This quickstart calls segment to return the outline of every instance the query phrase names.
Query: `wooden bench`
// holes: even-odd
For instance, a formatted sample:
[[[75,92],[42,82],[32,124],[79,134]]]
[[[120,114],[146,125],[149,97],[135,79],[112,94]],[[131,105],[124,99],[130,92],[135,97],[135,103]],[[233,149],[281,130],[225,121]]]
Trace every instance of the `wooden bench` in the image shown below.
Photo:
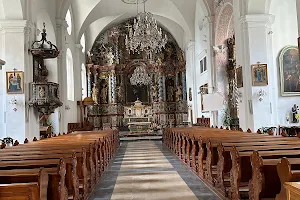
[[[271,163],[276,163],[283,156],[292,157],[293,164],[292,166],[297,166],[299,160],[295,158],[297,153],[299,154],[300,140],[295,140],[295,138],[287,138],[239,132],[226,130],[201,128],[185,128],[181,129],[167,129],[164,133],[164,142],[168,148],[174,152],[180,159],[195,171],[198,175],[220,191],[226,196],[226,189],[231,191],[229,195],[233,199],[240,199],[239,191],[244,191],[248,193],[249,189],[248,184],[249,180],[253,178],[250,159],[253,149],[263,153],[263,158],[268,165]],[[249,155],[246,161],[243,157],[242,168],[246,173],[248,168],[251,176],[242,174],[241,178],[242,184],[244,179],[247,180],[245,187],[239,187],[244,185],[239,183],[239,177],[236,173],[232,173],[240,166],[239,157],[233,156],[236,152]],[[253,198],[253,189],[249,192],[250,197]],[[227,172],[231,172],[231,176],[225,177]],[[235,151],[229,152],[235,144]],[[294,170],[294,178],[297,179],[297,174]],[[227,179],[230,180],[230,184],[226,185]],[[280,186],[285,183],[277,182]],[[271,155],[271,152],[278,155]],[[269,195],[261,195],[265,197]]]
[[[108,165],[109,161],[113,158],[119,145],[118,133],[115,131],[99,131],[97,132],[90,132],[64,135],[13,147],[8,147],[0,151],[0,178],[3,173],[5,187],[9,191],[20,185],[28,184],[35,180],[32,187],[37,186],[38,190],[33,191],[40,193],[37,170],[41,167],[48,170],[52,170],[49,176],[47,193],[48,199],[87,199],[89,195],[94,188],[104,170]],[[65,166],[60,170],[54,170],[59,166]],[[3,194],[0,191],[0,200]],[[39,200],[39,194],[35,194]],[[9,198],[9,194],[4,194]],[[12,172],[16,172],[15,176]]]

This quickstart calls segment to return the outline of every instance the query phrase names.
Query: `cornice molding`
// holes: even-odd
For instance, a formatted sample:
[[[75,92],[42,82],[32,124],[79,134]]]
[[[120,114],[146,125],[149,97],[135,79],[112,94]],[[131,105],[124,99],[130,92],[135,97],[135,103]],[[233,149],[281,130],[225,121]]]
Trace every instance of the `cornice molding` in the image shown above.
[[[192,41],[192,40],[188,42],[185,46],[186,48],[184,49],[189,50],[191,48],[195,48],[195,41]]]
[[[0,31],[15,33],[23,33],[27,31],[33,27],[33,25],[31,21],[25,20],[0,20]]]
[[[270,28],[272,24],[273,24],[275,20],[275,16],[270,14],[254,14],[250,15],[241,16],[240,21],[242,25],[246,25],[246,24],[250,27],[268,27]]]

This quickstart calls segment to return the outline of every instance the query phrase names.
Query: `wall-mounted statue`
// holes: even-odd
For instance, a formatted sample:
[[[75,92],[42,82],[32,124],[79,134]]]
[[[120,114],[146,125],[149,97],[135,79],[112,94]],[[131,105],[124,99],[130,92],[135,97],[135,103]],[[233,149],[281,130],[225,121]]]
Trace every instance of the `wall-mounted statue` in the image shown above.
[[[107,63],[108,67],[109,66],[113,65],[115,56],[114,55],[111,47],[110,46],[109,51],[106,55]]]
[[[97,103],[98,105],[98,95],[99,91],[97,87],[96,86],[95,82],[94,85],[92,89],[92,98],[96,105]]]
[[[153,102],[157,102],[158,100],[158,89],[156,85],[153,85],[152,88],[152,100]]]
[[[93,54],[89,51],[87,53],[87,57],[86,61],[87,59],[87,64],[92,64],[93,63],[92,58]]]
[[[104,84],[102,85],[101,94],[101,102],[102,104],[106,104],[107,102],[108,89],[106,84]]]
[[[176,95],[176,102],[178,102],[182,100],[182,86],[180,86],[177,88]]]
[[[172,84],[170,82],[167,88],[167,99],[169,102],[173,102],[174,100],[174,88]]]
[[[299,109],[297,105],[295,103],[294,106],[292,108],[292,123],[299,123],[298,112]]]
[[[123,94],[123,90],[121,86],[118,86],[116,90],[117,92],[117,98],[119,103],[122,103],[123,101],[123,96],[124,98]]]
[[[192,88],[189,88],[189,101],[192,101]]]

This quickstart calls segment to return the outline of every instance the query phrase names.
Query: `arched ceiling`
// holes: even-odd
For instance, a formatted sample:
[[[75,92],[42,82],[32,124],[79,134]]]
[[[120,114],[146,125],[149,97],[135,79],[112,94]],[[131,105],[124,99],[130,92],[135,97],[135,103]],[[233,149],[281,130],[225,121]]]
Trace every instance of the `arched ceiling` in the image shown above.
[[[97,24],[102,24],[99,27],[98,33],[105,27],[111,23],[115,23],[118,21],[122,21],[130,17],[136,16],[137,12],[136,5],[124,4],[121,0],[62,0],[57,0],[57,4],[59,7],[60,16],[64,16],[68,7],[71,5],[74,20],[75,36],[78,43],[83,33],[93,30],[94,31]],[[146,11],[149,11],[154,14],[156,18],[162,26],[166,27],[176,39],[178,41],[185,41],[194,40],[195,31],[194,30],[195,19],[196,0],[148,0],[146,4]],[[177,33],[179,26],[181,30],[180,33]],[[182,38],[178,38],[180,34]],[[142,9],[143,5],[139,7]]]
[[[103,31],[107,28],[117,24],[121,23],[126,19],[133,17],[135,17],[128,14],[122,14],[124,15],[114,16],[107,16],[97,20],[92,23],[89,27],[85,33],[87,37],[85,38],[87,39],[86,48],[89,49],[92,47],[93,43],[101,31]],[[174,37],[178,44],[182,49],[183,46],[183,41],[182,39],[184,35],[184,30],[176,23],[175,22],[163,17],[159,16],[154,16],[157,21],[159,24],[161,26],[166,30],[171,33],[173,37]]]
[[[0,0],[0,19],[7,19],[18,20],[23,19],[23,11],[22,7],[25,6],[21,3],[25,3],[23,1],[19,0]]]

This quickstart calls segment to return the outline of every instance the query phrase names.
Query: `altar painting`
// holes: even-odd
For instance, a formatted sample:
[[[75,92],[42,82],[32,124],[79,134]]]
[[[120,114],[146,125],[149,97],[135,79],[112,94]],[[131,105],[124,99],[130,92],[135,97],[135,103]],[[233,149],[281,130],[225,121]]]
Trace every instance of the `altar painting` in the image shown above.
[[[282,96],[289,96],[300,95],[300,83],[299,79],[300,75],[299,51],[297,46],[288,46],[284,48],[283,49],[279,56],[280,73],[281,93]]]

